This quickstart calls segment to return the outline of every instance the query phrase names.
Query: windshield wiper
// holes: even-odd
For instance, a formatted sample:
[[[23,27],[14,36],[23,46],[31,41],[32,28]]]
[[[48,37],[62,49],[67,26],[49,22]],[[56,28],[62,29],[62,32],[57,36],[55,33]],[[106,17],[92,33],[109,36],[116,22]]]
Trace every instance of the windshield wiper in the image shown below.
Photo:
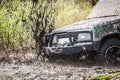
[[[109,17],[120,16],[118,15],[110,15],[106,16],[102,16],[98,17],[89,18],[87,19],[91,19],[100,18]]]

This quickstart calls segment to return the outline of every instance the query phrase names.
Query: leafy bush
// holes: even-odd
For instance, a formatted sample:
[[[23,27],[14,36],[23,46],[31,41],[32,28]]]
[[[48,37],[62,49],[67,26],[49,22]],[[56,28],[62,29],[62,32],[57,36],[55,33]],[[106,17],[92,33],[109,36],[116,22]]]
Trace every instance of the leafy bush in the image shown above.
[[[31,30],[33,34],[33,38],[35,41],[35,45],[36,51],[37,53],[41,53],[42,51],[42,50],[44,43],[44,36],[45,34],[50,32],[52,31],[54,27],[53,28],[54,22],[54,18],[56,14],[55,13],[55,5],[54,1],[50,1],[50,2],[46,0],[42,0],[36,3],[33,3],[31,8],[29,9],[31,9],[27,19],[24,19],[23,21],[26,25],[26,26],[30,27]]]

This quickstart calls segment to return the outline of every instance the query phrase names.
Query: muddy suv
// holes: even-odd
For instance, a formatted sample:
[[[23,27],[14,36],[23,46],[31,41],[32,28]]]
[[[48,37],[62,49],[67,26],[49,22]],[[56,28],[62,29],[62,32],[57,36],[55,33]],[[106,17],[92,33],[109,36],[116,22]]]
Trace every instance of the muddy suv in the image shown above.
[[[47,55],[57,54],[66,55],[75,54],[77,53],[85,55],[84,54],[84,53],[91,52],[93,51],[100,55],[104,55],[104,57],[109,58],[116,61],[120,61],[120,4],[120,0],[99,0],[99,1],[95,6],[91,12],[88,16],[86,20],[81,21],[64,27],[54,30],[48,35],[46,37],[46,46],[44,47]]]

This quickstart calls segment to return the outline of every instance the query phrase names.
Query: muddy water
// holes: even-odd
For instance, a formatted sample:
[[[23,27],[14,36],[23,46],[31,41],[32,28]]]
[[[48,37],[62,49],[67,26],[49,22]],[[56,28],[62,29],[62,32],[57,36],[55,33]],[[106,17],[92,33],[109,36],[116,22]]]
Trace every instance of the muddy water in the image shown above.
[[[110,73],[116,71],[120,71],[120,67],[119,66],[109,65],[105,65],[99,62],[94,61],[90,60],[77,60],[63,59],[65,60],[61,59],[56,59],[58,60],[46,61],[48,62],[38,61],[34,61],[30,63],[22,63],[18,61],[7,62],[3,62],[3,60],[0,64],[0,80],[87,80],[88,78],[98,76],[104,74]]]

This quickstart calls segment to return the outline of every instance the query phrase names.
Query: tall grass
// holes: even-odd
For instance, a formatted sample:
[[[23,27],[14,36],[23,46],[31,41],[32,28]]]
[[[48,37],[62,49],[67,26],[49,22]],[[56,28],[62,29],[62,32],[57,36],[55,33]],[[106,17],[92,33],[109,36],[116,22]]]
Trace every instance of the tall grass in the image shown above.
[[[57,2],[57,11],[58,13],[55,20],[55,28],[56,28],[70,24],[71,24],[78,21],[85,19],[88,14],[90,11],[92,7],[90,0],[60,0],[58,1]]]
[[[27,6],[31,3],[30,2],[26,2],[22,3],[21,1],[21,3],[18,1],[11,1],[7,2],[4,2],[4,5],[0,11],[0,47],[6,49],[15,49],[31,45],[29,43],[29,42],[31,38],[30,31],[30,29],[23,27],[24,24],[22,23],[22,19],[27,17],[27,16],[29,12],[29,6]]]

